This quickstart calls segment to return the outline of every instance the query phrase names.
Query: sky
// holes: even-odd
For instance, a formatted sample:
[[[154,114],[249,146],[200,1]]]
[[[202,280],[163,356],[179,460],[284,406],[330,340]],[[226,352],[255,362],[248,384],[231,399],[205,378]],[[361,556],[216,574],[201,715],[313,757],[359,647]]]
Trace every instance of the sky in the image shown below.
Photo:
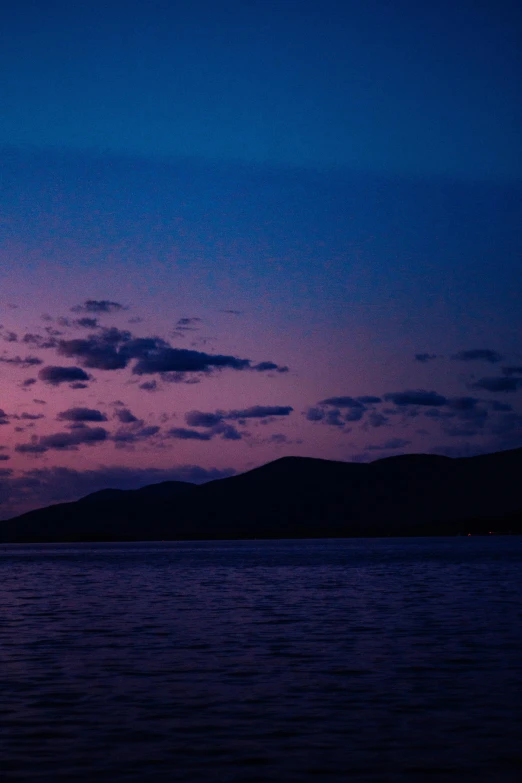
[[[200,482],[231,475],[289,454],[350,461],[417,452],[463,456],[522,446],[522,102],[522,10],[518,2],[457,0],[434,3],[334,0],[254,0],[250,2],[119,0],[65,2],[21,0],[4,5],[0,38],[0,518],[110,486],[129,488],[172,478]]]

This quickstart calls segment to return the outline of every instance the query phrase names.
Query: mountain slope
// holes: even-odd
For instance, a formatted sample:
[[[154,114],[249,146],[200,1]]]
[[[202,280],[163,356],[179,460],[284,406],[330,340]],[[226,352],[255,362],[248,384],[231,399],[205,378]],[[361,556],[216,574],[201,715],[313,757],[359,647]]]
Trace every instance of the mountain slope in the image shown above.
[[[455,459],[433,455],[407,455],[382,459],[368,464],[339,462],[308,458],[286,457],[239,475],[199,485],[182,482],[165,482],[133,490],[102,490],[72,503],[65,503],[30,512],[0,524],[0,542],[61,541],[323,537],[451,534],[490,530],[522,532],[522,494],[519,489],[522,476],[522,448],[488,455]]]

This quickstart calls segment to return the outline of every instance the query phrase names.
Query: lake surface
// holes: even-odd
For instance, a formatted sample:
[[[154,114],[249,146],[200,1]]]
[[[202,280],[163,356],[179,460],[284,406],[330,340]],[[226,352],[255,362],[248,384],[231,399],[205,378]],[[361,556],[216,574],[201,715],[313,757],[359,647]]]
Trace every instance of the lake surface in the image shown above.
[[[56,545],[2,545],[0,551],[0,767],[5,781],[108,783],[299,781],[482,781],[502,783],[522,781],[522,537],[465,538]]]

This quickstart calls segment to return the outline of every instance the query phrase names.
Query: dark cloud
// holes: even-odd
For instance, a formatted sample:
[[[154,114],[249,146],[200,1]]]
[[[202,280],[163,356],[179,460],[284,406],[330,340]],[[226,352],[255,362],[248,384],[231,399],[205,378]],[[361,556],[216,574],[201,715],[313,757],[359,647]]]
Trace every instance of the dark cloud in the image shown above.
[[[0,454],[0,461],[6,461],[10,459],[10,456],[6,454]]]
[[[341,418],[341,410],[337,408],[333,408],[326,411],[325,414],[324,421],[327,425],[339,427],[344,427],[344,422]]]
[[[471,388],[479,390],[484,390],[495,393],[496,392],[516,392],[522,385],[522,378],[505,376],[503,377],[486,377],[480,379],[471,385]]]
[[[243,311],[232,309],[223,309],[218,312],[227,313],[225,314],[242,315],[243,313]]]
[[[416,354],[415,355],[415,361],[423,363],[426,363],[435,359],[438,358],[436,354],[424,353],[418,353]]]
[[[152,437],[159,433],[161,427],[157,426],[147,426],[130,429],[119,429],[111,437],[117,446],[127,446]]]
[[[48,450],[47,447],[41,444],[36,441],[30,443],[20,444],[15,445],[15,451],[22,454],[28,454],[39,455],[46,452]]]
[[[448,400],[448,407],[456,411],[469,411],[475,409],[477,405],[480,401],[476,398],[470,397],[456,397]]]
[[[67,432],[56,433],[50,435],[40,436],[39,441],[40,444],[50,449],[56,449],[61,450],[75,448],[81,444],[92,445],[105,441],[108,436],[107,430],[101,427],[89,428],[91,427],[83,427]]]
[[[133,423],[137,422],[138,420],[136,416],[134,416],[128,408],[123,407],[118,409],[115,413],[116,418],[122,423],[126,424]]]
[[[134,374],[139,375],[159,373],[164,381],[178,383],[195,382],[199,379],[186,378],[187,373],[208,373],[217,369],[230,368],[238,370],[252,370],[259,371],[274,370],[278,372],[286,372],[288,368],[279,366],[272,362],[264,362],[254,365],[248,360],[228,355],[210,354],[196,350],[173,348],[168,342],[156,336],[136,339],[129,331],[113,328],[105,328],[82,339],[61,339],[55,344],[59,355],[77,359],[82,366],[93,369],[110,370],[119,370],[127,367],[131,360],[136,360],[133,369]],[[180,319],[193,321],[197,319]]]
[[[129,309],[118,302],[107,300],[94,300],[90,299],[84,301],[84,303],[71,308],[72,312],[106,313],[111,313]]]
[[[208,432],[202,433],[194,429],[180,428],[171,428],[167,433],[168,436],[176,439],[185,440],[202,440],[206,441],[211,440],[213,434]]]
[[[359,408],[351,408],[347,410],[344,416],[344,420],[347,422],[353,422],[360,421],[363,417],[366,411],[367,410],[363,407]]]
[[[491,363],[497,363],[503,360],[504,357],[496,351],[489,349],[473,349],[458,352],[451,357],[453,360],[464,361],[485,361]]]
[[[83,370],[79,367],[73,366],[66,367],[60,366],[46,366],[40,370],[38,377],[43,381],[52,385],[58,385],[65,382],[85,381],[90,380],[90,376]]]
[[[22,342],[40,349],[46,349],[55,348],[57,344],[57,340],[53,337],[44,337],[41,335],[32,333],[28,333],[23,336]]]
[[[120,350],[121,355],[129,359],[127,360],[146,358],[156,353],[156,352],[170,348],[169,344],[161,338],[155,336],[153,337],[143,338],[127,337],[127,332],[120,332],[122,343]]]
[[[22,388],[27,388],[37,382],[35,378],[26,378],[21,384]]]
[[[3,409],[0,409],[0,425],[7,425],[9,422],[9,418],[8,416]]]
[[[28,412],[24,412],[20,415],[20,419],[27,420],[38,420],[46,417],[41,413],[33,414]]]
[[[343,427],[346,422],[351,422],[360,421],[368,410],[363,400],[369,401],[370,403],[381,402],[380,398],[371,396],[367,396],[360,398],[354,398],[350,396],[337,396],[324,399],[319,402],[318,406],[309,408],[305,413],[306,417],[308,421],[319,421],[332,426]],[[341,409],[346,409],[342,419],[341,417]],[[328,405],[329,409],[325,410]]]
[[[423,406],[442,406],[447,404],[447,398],[433,391],[419,390],[408,390],[403,392],[389,393],[384,395],[384,399],[393,403],[398,406],[420,405]]]
[[[187,413],[185,416],[186,423],[191,427],[198,427],[211,428],[223,421],[225,414],[224,412],[207,413],[196,410],[194,410]]]
[[[273,443],[277,445],[287,444],[291,442],[285,434],[281,433],[274,433],[267,439],[266,443]]]
[[[319,402],[320,405],[334,406],[338,408],[362,408],[364,407],[361,401],[354,398],[350,396],[339,396],[327,398]]]
[[[381,444],[373,444],[366,447],[366,451],[387,450],[394,450],[401,449],[410,444],[411,442],[410,440],[399,438],[392,438]]]
[[[57,450],[68,450],[75,449],[80,445],[95,445],[108,439],[108,431],[101,427],[92,428],[85,426],[66,432],[63,432],[46,435],[36,438],[29,444],[19,444],[14,448],[21,453],[42,453],[50,449]]]
[[[444,434],[450,437],[474,437],[480,433],[480,428],[476,428],[472,426],[465,426],[461,424],[447,424],[443,429]]]
[[[382,402],[382,399],[379,397],[371,395],[364,395],[362,396],[358,396],[356,399],[357,401],[366,405],[367,404],[377,404]]]
[[[214,429],[214,433],[221,435],[222,439],[227,440],[239,440],[243,438],[243,434],[238,431],[233,425],[227,424],[221,424]]]
[[[367,426],[374,428],[378,428],[382,426],[386,426],[389,422],[389,418],[382,414],[376,411],[371,411],[368,415],[366,422]]]
[[[118,350],[119,346],[122,342],[131,340],[130,332],[123,332],[115,328],[103,330],[101,334],[93,334],[84,339],[60,340],[57,347],[60,355],[78,358],[83,366],[103,370],[117,370],[125,368],[131,356],[125,355]]]
[[[43,363],[42,359],[32,356],[27,356],[24,358],[19,357],[21,356],[9,357],[2,356],[0,358],[0,362],[23,368],[26,368],[39,365]]]
[[[289,368],[286,366],[280,366],[272,362],[264,361],[252,366],[252,370],[259,372],[270,371],[275,371],[279,373],[285,373],[289,371]]]
[[[513,407],[509,404],[495,400],[489,400],[485,402],[493,411],[498,412],[509,412],[513,411]]]
[[[184,317],[177,320],[174,330],[174,334],[193,331],[197,331],[201,322],[201,318],[195,317]]]
[[[86,317],[82,317],[73,321],[74,325],[80,328],[88,328],[93,329],[99,327],[98,321],[96,318]]]
[[[70,384],[69,388],[73,390],[83,389],[88,388],[88,384],[80,382],[77,382]]]
[[[154,380],[150,381],[147,381],[139,385],[139,388],[146,391],[150,392],[154,392],[159,390],[158,383]]]
[[[306,419],[313,422],[320,421],[324,419],[325,415],[325,411],[318,407],[309,407],[305,412]]]
[[[46,405],[47,404],[46,401],[40,399],[34,398],[33,401],[34,403],[42,405]]]
[[[58,414],[56,419],[74,422],[100,422],[107,421],[107,416],[97,409],[92,409],[84,407],[73,407],[59,413]]]
[[[288,416],[293,410],[293,408],[289,406],[258,406],[260,405],[238,410],[230,410],[223,418],[235,420],[253,418],[263,418],[275,416]]]
[[[522,366],[504,366],[506,367],[502,367],[502,370],[503,374],[509,377],[515,375],[522,375]]]
[[[18,341],[18,337],[16,333],[12,331],[8,331],[4,334],[3,335],[3,339],[7,342],[16,342]]]
[[[250,361],[227,355],[212,355],[202,352],[186,349],[169,348],[161,349],[139,360],[133,368],[133,373],[139,375],[157,373],[164,373],[207,372],[215,369],[230,368],[238,370],[243,370],[250,367]]]

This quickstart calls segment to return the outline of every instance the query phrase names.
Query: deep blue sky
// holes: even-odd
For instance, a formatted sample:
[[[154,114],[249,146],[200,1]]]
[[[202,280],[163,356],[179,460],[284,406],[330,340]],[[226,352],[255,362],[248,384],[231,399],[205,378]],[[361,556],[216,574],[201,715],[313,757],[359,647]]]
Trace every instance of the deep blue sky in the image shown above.
[[[240,471],[289,453],[346,460],[417,451],[464,455],[522,446],[522,214],[521,11],[515,2],[283,2],[20,2],[3,4],[0,37],[0,518],[25,508],[74,497],[105,486],[133,486],[169,478],[204,480]]]
[[[516,178],[522,176],[522,50],[521,41],[522,5],[515,0],[439,0],[435,2],[372,0],[195,0],[189,3],[172,0],[46,0],[19,0],[3,4],[0,32],[1,105],[0,142],[216,159],[415,174],[434,174],[473,178]]]

